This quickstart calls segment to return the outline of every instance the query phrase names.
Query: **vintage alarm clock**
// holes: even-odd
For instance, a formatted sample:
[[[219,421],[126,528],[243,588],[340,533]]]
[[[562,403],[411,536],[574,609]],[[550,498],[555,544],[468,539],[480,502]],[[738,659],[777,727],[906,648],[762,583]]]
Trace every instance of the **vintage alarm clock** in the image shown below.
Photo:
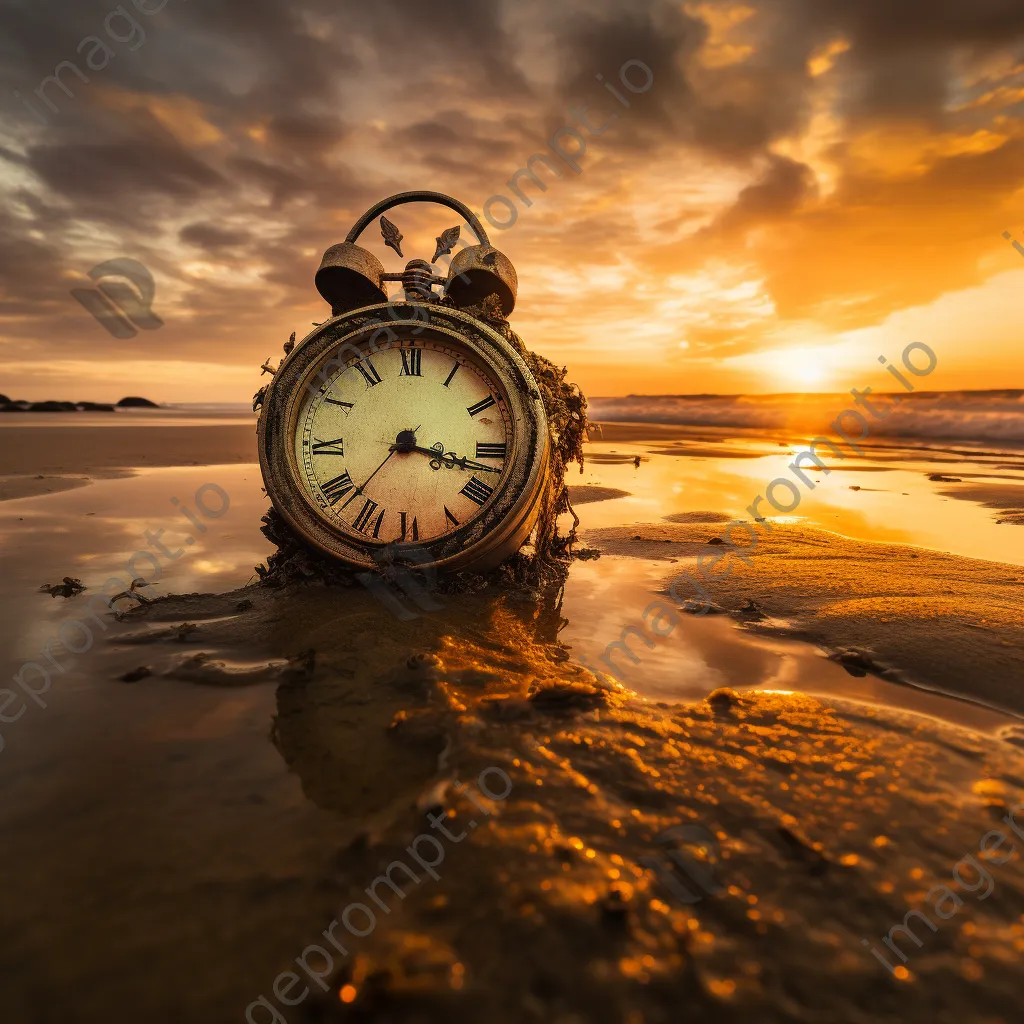
[[[517,551],[530,536],[546,491],[550,461],[547,418],[536,380],[515,347],[481,317],[484,308],[508,317],[516,303],[517,277],[510,260],[492,246],[483,227],[468,206],[435,192],[408,192],[385,199],[361,216],[343,242],[327,249],[314,282],[334,314],[289,351],[262,393],[258,435],[261,470],[268,495],[281,515],[302,541],[353,569],[404,560],[427,570],[488,569]],[[432,201],[460,213],[478,240],[452,257],[447,278],[435,276],[431,262],[413,259],[402,273],[388,273],[374,255],[355,243],[365,228],[379,216],[384,241],[402,257],[400,231],[382,214],[403,203]],[[459,237],[458,226],[441,233],[432,263],[451,252]],[[401,281],[405,300],[388,303],[385,281]]]

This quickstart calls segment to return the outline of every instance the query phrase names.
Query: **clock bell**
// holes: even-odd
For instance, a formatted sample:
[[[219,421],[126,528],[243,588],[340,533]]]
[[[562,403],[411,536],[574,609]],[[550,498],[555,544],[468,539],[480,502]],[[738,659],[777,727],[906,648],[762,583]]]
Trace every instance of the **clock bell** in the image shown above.
[[[402,284],[408,302],[437,302],[444,298],[456,309],[465,310],[478,306],[491,295],[495,296],[505,318],[514,310],[518,287],[516,271],[507,256],[491,245],[486,231],[475,214],[464,204],[449,196],[431,191],[411,191],[392,196],[376,204],[357,220],[343,242],[331,246],[324,254],[315,278],[316,289],[331,306],[334,317],[355,309],[389,302],[384,284],[393,280]],[[356,243],[364,230],[379,216],[383,241],[403,259],[401,244],[403,237],[396,226],[383,215],[395,206],[421,201],[436,203],[448,207],[461,215],[476,236],[477,244],[471,246],[462,240],[460,225],[447,229],[436,239],[437,247],[432,260],[411,259],[402,273],[387,273],[375,255]],[[447,277],[436,276],[432,266],[457,245],[461,246],[450,261]]]

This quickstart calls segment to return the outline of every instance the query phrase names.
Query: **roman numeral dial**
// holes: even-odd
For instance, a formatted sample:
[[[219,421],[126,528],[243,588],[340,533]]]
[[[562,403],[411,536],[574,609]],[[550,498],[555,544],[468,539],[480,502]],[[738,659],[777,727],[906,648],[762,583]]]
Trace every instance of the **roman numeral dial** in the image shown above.
[[[466,408],[471,417],[477,416],[486,410],[496,406],[495,398],[489,394],[486,398]]]
[[[352,490],[355,486],[348,472],[345,472],[340,475],[320,485],[323,493],[331,505],[333,505]]]
[[[375,348],[368,345],[372,327],[347,335],[349,343],[333,342],[304,373],[294,409],[293,463],[310,508],[339,541],[372,556],[386,545],[425,546],[450,537],[450,552],[463,550],[454,538],[465,538],[466,548],[478,543],[484,531],[498,526],[500,517],[481,519],[487,510],[504,508],[505,498],[514,498],[511,474],[523,442],[514,441],[513,398],[506,393],[507,384],[482,353],[468,348],[459,338],[426,330],[417,334],[397,323],[391,332],[377,331]]]
[[[322,441],[316,438],[311,447],[313,455],[321,455],[344,456],[344,446],[342,437],[331,441]]]
[[[355,367],[358,372],[364,379],[368,387],[372,388],[381,382],[382,378],[370,360],[367,358],[356,363]]]
[[[401,349],[400,351],[402,362],[402,368],[399,376],[422,376],[421,368],[422,366],[422,350],[418,349]]]
[[[353,521],[352,525],[359,531],[369,533],[372,528],[372,537],[378,538],[385,514],[386,509],[380,509],[379,515],[375,515],[380,507],[377,503],[371,500],[366,500],[362,508]]]
[[[330,397],[325,397],[324,402],[331,405],[338,406],[344,409],[346,413],[353,408],[353,403],[346,402]]]
[[[410,517],[409,512],[403,511],[399,513],[401,533],[400,539],[402,542],[419,540],[419,535],[418,522],[415,516]]]
[[[474,475],[460,492],[476,504],[481,507],[491,495],[494,489],[481,481]]]
[[[449,388],[454,380],[456,374],[460,368],[460,363],[456,361],[447,376],[443,383],[443,387]]]

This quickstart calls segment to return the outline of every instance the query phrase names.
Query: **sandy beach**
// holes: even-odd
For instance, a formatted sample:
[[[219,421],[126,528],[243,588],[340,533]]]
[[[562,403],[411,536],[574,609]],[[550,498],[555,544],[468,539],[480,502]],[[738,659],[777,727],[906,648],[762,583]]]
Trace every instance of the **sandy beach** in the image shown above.
[[[991,871],[991,898],[972,897],[968,856],[1000,821],[1024,798],[1021,695],[1024,538],[992,497],[1012,493],[1015,455],[990,449],[956,461],[955,476],[986,475],[985,489],[929,479],[948,452],[888,448],[843,467],[795,517],[776,516],[753,557],[707,588],[708,614],[698,615],[678,582],[770,477],[794,440],[608,423],[575,478],[582,550],[601,553],[574,564],[563,592],[438,594],[439,608],[401,622],[361,587],[259,586],[252,568],[272,550],[257,528],[266,503],[252,458],[251,424],[183,419],[168,425],[0,425],[1,475],[30,489],[0,503],[9,676],[48,650],[60,667],[45,693],[2,729],[8,785],[2,828],[19,883],[8,891],[0,949],[15,1019],[99,1020],[106,1006],[145,1020],[310,1020],[671,1021],[684,1005],[701,1020],[1012,1020],[1023,935],[1024,881],[1017,858]],[[168,553],[145,604],[92,626],[94,645],[76,656],[53,637],[157,530]],[[955,917],[895,938],[906,962],[882,942],[935,885],[953,885],[963,902]],[[177,507],[213,483],[230,495],[230,509],[186,548],[194,528]],[[364,891],[388,864],[403,856],[418,878],[377,904]],[[360,919],[342,954],[323,934],[356,902],[376,915]],[[427,814],[442,814],[451,835],[430,875],[406,850],[438,858]],[[494,768],[512,787],[499,802],[465,786]],[[32,494],[33,471],[76,481],[76,489]],[[65,600],[37,590],[68,575],[91,589]],[[294,990],[281,989],[281,973],[299,971]]]

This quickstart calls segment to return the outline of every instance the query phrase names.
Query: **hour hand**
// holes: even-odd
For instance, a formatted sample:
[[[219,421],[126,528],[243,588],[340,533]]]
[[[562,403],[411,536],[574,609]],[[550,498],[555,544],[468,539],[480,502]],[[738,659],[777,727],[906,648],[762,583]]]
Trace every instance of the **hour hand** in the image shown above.
[[[452,453],[448,453],[446,457],[455,460],[455,464],[465,470],[480,471],[500,474],[502,470],[499,468],[488,466],[465,457],[459,458]]]
[[[501,469],[485,465],[465,457],[460,457],[451,451],[446,453],[435,448],[427,448],[417,445],[402,445],[396,444],[391,446],[391,451],[399,451],[406,452],[413,451],[430,456],[432,461],[439,464],[434,468],[439,470],[441,463],[450,468],[458,467],[462,470],[478,471],[494,473],[501,473]]]

